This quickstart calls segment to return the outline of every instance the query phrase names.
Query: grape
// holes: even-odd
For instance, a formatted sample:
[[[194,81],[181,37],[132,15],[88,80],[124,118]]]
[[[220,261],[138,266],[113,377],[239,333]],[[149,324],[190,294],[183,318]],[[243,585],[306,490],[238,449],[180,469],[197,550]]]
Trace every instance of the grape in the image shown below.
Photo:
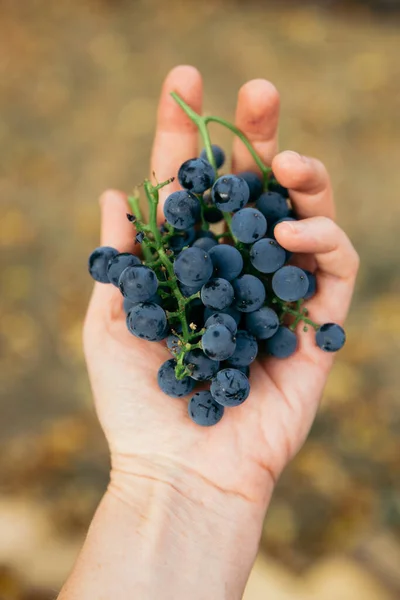
[[[283,266],[286,260],[286,252],[274,239],[268,238],[264,238],[254,243],[250,251],[250,261],[255,268],[262,273],[273,273]]]
[[[217,169],[220,169],[223,165],[225,161],[225,153],[223,149],[219,146],[215,144],[212,144],[211,146],[214,159],[216,166]],[[207,154],[205,149],[203,149],[200,155],[200,159],[201,158],[204,160],[208,161],[207,156]]]
[[[125,268],[129,266],[140,265],[141,263],[140,259],[136,256],[129,253],[120,253],[115,256],[109,261],[107,269],[107,273],[109,280],[114,286],[118,287],[119,278],[122,272]]]
[[[218,361],[226,360],[228,358],[234,353],[236,346],[235,338],[230,330],[224,325],[217,324],[208,327],[203,335],[201,340],[203,351],[207,356],[213,360]]]
[[[173,266],[176,277],[182,283],[189,286],[194,286],[201,283],[204,284],[209,280],[213,272],[213,264],[209,255],[204,251],[199,248],[193,247],[182,250],[176,259]]]
[[[230,366],[236,367],[249,366],[255,359],[258,352],[258,345],[254,336],[244,330],[238,330],[236,337],[236,348],[234,352],[227,361]]]
[[[88,269],[91,276],[95,281],[103,283],[110,283],[107,272],[108,265],[109,261],[113,259],[119,253],[116,249],[106,246],[95,248],[91,254],[88,261]]]
[[[250,196],[249,201],[251,202],[256,201],[263,191],[263,184],[260,178],[257,174],[250,171],[245,171],[238,175],[240,178],[245,180],[248,185],[250,192]]]
[[[306,300],[311,298],[315,295],[316,291],[317,282],[316,280],[316,276],[312,273],[306,270],[304,270],[304,272],[307,276],[309,285],[308,288],[307,293],[302,297]]]
[[[326,323],[321,326],[316,333],[315,336],[317,346],[326,352],[335,352],[341,349],[344,345],[346,340],[346,336],[345,332],[342,327],[337,324],[333,323]]]
[[[129,311],[126,319],[128,329],[134,336],[151,341],[159,341],[166,337],[167,329],[167,320],[165,312],[160,306],[154,303],[146,302],[140,302],[135,304]]]
[[[209,391],[206,390],[195,393],[189,402],[188,407],[188,412],[191,419],[197,424],[203,426],[211,426],[217,424],[221,419],[224,413],[224,407],[214,401]]]
[[[264,216],[270,224],[288,216],[290,210],[286,198],[275,192],[264,192],[258,199],[256,203],[256,208],[261,211]]]
[[[235,321],[237,325],[238,325],[241,319],[242,315],[235,307],[231,306],[230,306],[221,311],[215,311],[208,307],[205,308],[204,313],[204,319],[205,321],[214,314],[218,314],[221,312],[222,314],[226,314],[232,317]]]
[[[270,181],[268,187],[270,192],[275,192],[281,195],[285,198],[289,198],[289,192],[287,188],[278,183],[276,179],[273,177]]]
[[[210,389],[213,399],[220,404],[227,407],[234,407],[243,403],[247,398],[250,392],[250,387],[248,379],[241,371],[231,368],[227,368],[218,372],[216,376],[212,381]]]
[[[129,311],[135,303],[133,302],[132,302],[126,298],[124,298],[123,301],[123,309],[126,315]]]
[[[212,262],[214,270],[214,275],[230,281],[236,278],[241,272],[243,268],[243,259],[239,251],[235,247],[224,244],[219,244],[208,251]]]
[[[169,359],[160,366],[157,377],[159,386],[162,391],[169,396],[179,398],[187,395],[195,388],[195,380],[187,376],[180,380],[177,380],[175,374],[175,369],[176,363],[175,359]]]
[[[248,366],[236,366],[235,368],[244,374],[248,379],[250,375],[250,367]]]
[[[195,349],[186,353],[184,359],[184,363],[190,367],[191,367],[191,377],[198,381],[204,381],[212,379],[218,371],[219,367],[219,361],[213,360],[206,356],[201,349]]]
[[[245,274],[234,280],[232,284],[233,286],[235,296],[234,305],[241,312],[251,312],[261,307],[265,300],[266,295],[263,283],[256,277],[250,274]]]
[[[197,247],[207,252],[209,252],[210,249],[218,244],[217,240],[214,239],[210,237],[199,237],[198,239],[193,242],[192,247]]]
[[[247,202],[248,202],[250,194],[249,188],[245,180],[235,175],[224,175],[216,180],[211,191],[211,196],[214,203],[219,209],[225,212],[234,212],[244,207]]]
[[[232,218],[231,224],[231,228],[234,235],[239,241],[248,244],[253,243],[265,235],[267,228],[267,222],[265,218],[259,210],[252,208],[244,208],[235,213]]]
[[[205,238],[209,238],[215,241],[217,241],[216,235],[212,232],[213,231],[200,229],[196,233],[196,239]]]
[[[178,180],[182,187],[196,194],[201,194],[211,187],[215,180],[215,175],[214,170],[210,163],[202,158],[193,158],[184,162],[179,169],[178,174]]]
[[[275,238],[275,227],[279,224],[283,222],[291,221],[295,221],[298,220],[292,217],[288,216],[289,217],[284,217],[273,223],[271,227],[268,232],[269,237],[271,237]]]
[[[297,337],[295,333],[285,326],[280,326],[275,334],[265,342],[265,348],[268,353],[278,358],[286,358],[292,355],[296,351],[297,345]]]
[[[204,211],[204,217],[207,222],[212,224],[220,222],[224,217],[223,218],[223,213],[216,207],[214,206],[210,206],[212,207],[206,207]]]
[[[146,302],[156,293],[158,286],[157,278],[154,272],[149,268],[143,265],[134,265],[136,266],[127,267],[122,273],[119,280],[119,288],[123,296],[134,302]]]
[[[195,233],[196,235],[195,229],[192,227],[188,229],[174,235],[169,238],[168,243],[169,248],[175,253],[173,254],[178,254],[185,246],[190,246],[195,239]]]
[[[213,325],[220,324],[224,325],[226,327],[231,331],[232,335],[235,335],[237,331],[237,324],[234,318],[230,315],[226,313],[222,312],[214,312],[205,322],[205,327],[207,328]]]
[[[254,312],[246,314],[246,318],[245,321],[247,330],[258,339],[267,339],[273,336],[276,332],[279,326],[279,319],[275,311],[270,308],[264,306]]]
[[[179,352],[182,348],[179,337],[178,336],[174,334],[170,334],[166,339],[167,348],[169,349],[172,354],[175,354]]]
[[[303,297],[307,292],[309,285],[309,281],[307,276],[303,270],[295,266],[284,266],[275,272],[272,278],[272,288],[276,296],[281,299],[288,302],[296,301]]]
[[[184,230],[194,226],[199,219],[201,210],[198,198],[193,194],[185,190],[181,190],[172,193],[167,198],[164,205],[164,214],[168,223],[178,230]]]
[[[202,286],[202,284],[198,284],[194,286],[187,286],[181,283],[179,283],[179,288],[184,297],[189,297],[195,294],[201,290]]]
[[[226,280],[222,278],[214,278],[209,280],[206,284],[204,284],[201,290],[201,299],[204,305],[213,309],[214,310],[223,310],[232,304],[234,296],[233,286]]]

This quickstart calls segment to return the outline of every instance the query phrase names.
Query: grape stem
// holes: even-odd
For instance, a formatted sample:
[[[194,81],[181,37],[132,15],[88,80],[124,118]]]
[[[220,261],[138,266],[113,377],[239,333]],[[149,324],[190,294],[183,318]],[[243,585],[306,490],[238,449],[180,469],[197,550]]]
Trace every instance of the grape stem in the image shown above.
[[[283,314],[289,314],[295,317],[294,321],[290,327],[291,329],[295,329],[299,322],[303,321],[306,324],[310,326],[315,330],[318,330],[320,326],[306,316],[308,314],[308,310],[305,308],[301,309],[302,300],[296,303],[296,308],[291,307],[286,303],[275,297],[273,303],[279,304]]]
[[[144,230],[140,227],[143,221],[143,217],[142,212],[140,206],[140,198],[137,189],[132,196],[128,196],[128,203],[131,209],[133,214],[136,218],[135,226],[137,231]],[[153,255],[150,246],[145,238],[142,242],[141,246],[144,258],[148,262],[153,261]]]

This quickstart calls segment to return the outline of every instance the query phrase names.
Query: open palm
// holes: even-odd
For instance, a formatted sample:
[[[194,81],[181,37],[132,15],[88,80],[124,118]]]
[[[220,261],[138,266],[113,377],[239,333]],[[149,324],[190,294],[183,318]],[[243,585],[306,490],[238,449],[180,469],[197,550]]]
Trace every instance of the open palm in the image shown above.
[[[170,480],[174,472],[185,486],[199,479],[229,495],[233,494],[261,505],[280,472],[304,441],[315,415],[333,358],[315,346],[313,332],[299,332],[299,348],[292,357],[282,360],[269,357],[257,360],[251,367],[251,393],[244,405],[226,410],[223,419],[215,427],[201,428],[188,418],[186,399],[171,399],[160,391],[157,384],[157,370],[171,356],[163,343],[150,343],[133,337],[126,328],[121,295],[115,287],[96,283],[85,324],[84,343],[90,377],[100,421],[110,446],[114,474],[136,475]],[[297,263],[316,271],[318,292],[307,304],[312,319],[318,323],[332,322],[343,323],[350,303],[358,266],[358,257],[349,240],[333,221],[334,209],[331,187],[326,170],[319,161],[290,152],[277,153],[277,136],[279,97],[273,85],[264,80],[253,80],[244,85],[239,93],[235,124],[246,134],[265,163],[271,165],[278,181],[290,189],[290,198],[302,223],[286,223],[276,227],[276,238],[286,249],[299,253]],[[198,154],[197,129],[168,94],[175,90],[196,112],[201,112],[202,92],[201,76],[194,68],[181,66],[174,69],[167,77],[161,95],[151,169],[161,181],[173,176],[182,162]],[[126,219],[128,208],[125,196],[121,192],[109,191],[102,195],[102,245],[113,246],[121,252],[134,252],[132,225]],[[232,171],[237,172],[254,169],[251,157],[240,141],[234,140]],[[173,190],[173,185],[162,191],[162,199]]]

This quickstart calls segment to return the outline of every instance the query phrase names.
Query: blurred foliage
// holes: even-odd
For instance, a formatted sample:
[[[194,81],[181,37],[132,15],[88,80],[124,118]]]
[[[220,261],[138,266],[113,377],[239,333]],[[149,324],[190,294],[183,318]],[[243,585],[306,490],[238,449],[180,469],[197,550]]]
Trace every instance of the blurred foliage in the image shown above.
[[[282,477],[267,518],[263,548],[295,570],[330,552],[352,552],[375,532],[389,530],[400,536],[398,481],[399,375],[396,363],[400,348],[400,277],[398,269],[400,207],[396,197],[400,182],[396,154],[400,130],[398,107],[400,87],[399,22],[394,11],[389,20],[371,12],[372,4],[335,2],[307,3],[232,2],[220,0],[188,1],[71,0],[67,3],[49,3],[43,0],[20,3],[4,0],[0,24],[1,140],[0,299],[0,400],[1,404],[0,501],[0,598],[26,600],[52,597],[41,589],[57,589],[66,574],[107,481],[108,461],[106,448],[93,411],[81,347],[81,326],[91,287],[85,266],[89,250],[97,244],[99,220],[96,198],[107,186],[129,190],[146,176],[160,82],[171,67],[181,62],[195,64],[205,75],[205,109],[225,117],[232,117],[237,89],[247,79],[264,76],[274,81],[282,95],[281,145],[321,157],[331,170],[338,204],[338,220],[352,238],[363,260],[354,306],[347,325],[348,343],[338,358],[309,441]],[[216,129],[215,141],[228,146],[229,135]],[[28,583],[19,583],[20,572]]]

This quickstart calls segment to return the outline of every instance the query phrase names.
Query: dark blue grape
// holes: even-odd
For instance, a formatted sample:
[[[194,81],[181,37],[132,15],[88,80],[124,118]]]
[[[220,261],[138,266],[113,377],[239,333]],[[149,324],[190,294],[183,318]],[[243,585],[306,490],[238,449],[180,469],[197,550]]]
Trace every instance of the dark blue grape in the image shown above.
[[[223,406],[228,407],[234,407],[243,403],[249,395],[250,391],[250,385],[247,377],[239,369],[227,368],[218,372],[216,376],[212,381],[210,389],[211,394],[214,400]]]
[[[137,337],[150,341],[159,341],[165,338],[167,334],[167,320],[165,312],[159,305],[148,302],[140,302],[135,304],[128,312],[126,321],[128,329],[131,333]]]
[[[245,330],[238,330],[236,337],[236,349],[227,362],[230,366],[237,367],[248,366],[256,359],[258,351],[258,346],[256,338]]]
[[[290,210],[286,198],[275,192],[264,192],[258,199],[256,203],[257,210],[260,210],[267,220],[269,225],[285,217],[289,216],[289,212]]]
[[[119,280],[119,288],[123,296],[134,302],[146,302],[157,292],[158,284],[157,278],[154,272],[149,268],[143,265],[136,265],[131,267],[127,267],[122,273]]]
[[[173,355],[179,353],[182,348],[179,337],[178,336],[174,334],[170,334],[166,339],[167,347]]]
[[[223,314],[226,314],[232,317],[235,321],[237,325],[238,325],[241,319],[242,315],[235,307],[231,306],[230,306],[220,312]],[[204,311],[204,319],[205,321],[214,314],[217,314],[221,311],[215,311],[210,308],[206,307]]]
[[[244,207],[248,202],[250,194],[249,188],[245,180],[235,175],[225,175],[216,180],[211,191],[211,196],[214,203],[221,211],[228,212],[234,212]]]
[[[129,311],[135,303],[132,302],[126,298],[123,298],[123,307],[125,314],[128,314]]]
[[[88,264],[88,269],[91,276],[95,281],[103,283],[110,283],[107,272],[109,261],[113,259],[118,253],[116,249],[106,246],[102,246],[104,247],[99,247],[94,250],[89,257]]]
[[[210,188],[213,184],[215,180],[215,173],[213,168],[210,163],[202,158],[193,158],[184,162],[179,169],[178,174],[178,180],[182,187],[196,194],[201,194]]]
[[[107,271],[108,276],[110,283],[118,287],[119,278],[123,270],[129,266],[140,265],[141,263],[140,259],[136,256],[129,253],[120,253],[115,256],[109,261]]]
[[[182,294],[187,298],[195,294],[201,290],[202,286],[198,284],[194,286],[187,286],[181,283],[179,283],[179,288]]]
[[[189,286],[193,286],[206,283],[212,275],[213,271],[213,264],[208,253],[199,248],[193,247],[182,250],[176,259],[173,266],[176,277],[182,283]]]
[[[128,314],[129,310],[137,303],[135,303],[131,301],[127,298],[123,298],[123,308],[125,313]],[[156,293],[147,301],[151,303],[157,304],[162,307],[162,300],[160,296]]]
[[[248,244],[253,243],[265,235],[267,228],[267,221],[259,210],[252,208],[244,208],[235,213],[232,218],[231,225],[231,229],[235,237],[241,242]]]
[[[217,241],[217,239],[214,233],[210,230],[207,230],[201,229],[197,231],[196,232],[196,240],[202,238],[209,238],[214,240]]]
[[[285,198],[289,198],[289,190],[285,187],[278,183],[275,177],[273,176],[270,180],[269,184],[268,185],[269,191],[278,193],[284,197]]]
[[[209,252],[210,249],[218,244],[218,241],[210,237],[200,237],[194,241],[192,245],[192,247],[197,247],[207,252]]]
[[[317,346],[326,352],[335,352],[341,349],[344,345],[346,340],[346,336],[345,332],[343,328],[337,324],[333,323],[327,323],[320,326],[315,335],[316,342]]]
[[[197,197],[193,194],[185,190],[181,190],[172,193],[167,198],[164,205],[164,214],[167,221],[170,224],[176,229],[181,230],[185,230],[195,225],[200,217],[200,203]]]
[[[237,366],[234,368],[242,372],[248,379],[250,375],[250,367],[248,366]]]
[[[212,150],[212,152],[216,166],[217,169],[220,169],[223,165],[225,161],[225,153],[223,149],[219,146],[215,144],[211,144]],[[207,154],[205,149],[204,148],[201,152],[200,157],[204,160],[208,161],[207,156]]]
[[[231,331],[232,335],[235,335],[237,331],[237,324],[234,318],[230,315],[226,313],[222,312],[214,312],[205,322],[205,327],[207,328],[213,325],[220,324],[224,325],[226,327]]]
[[[224,407],[214,401],[209,391],[206,390],[195,393],[188,404],[188,412],[191,419],[197,424],[201,426],[212,426],[218,423],[221,419],[224,413]]]
[[[270,308],[264,306],[254,312],[246,314],[246,317],[245,321],[247,330],[258,339],[267,339],[273,336],[279,328],[279,319],[275,311]]]
[[[250,192],[250,196],[249,201],[252,202],[256,201],[263,191],[263,185],[262,181],[259,176],[255,173],[250,171],[241,172],[238,176],[242,179],[244,179],[248,185]]]
[[[308,278],[304,271],[298,267],[289,265],[281,268],[275,272],[272,278],[272,288],[276,296],[282,300],[289,302],[293,302],[303,298],[307,292],[309,284]]]
[[[203,286],[201,290],[201,299],[204,305],[214,310],[223,310],[232,304],[234,297],[234,293],[232,285],[226,280],[222,278],[212,278],[205,284]]]
[[[245,274],[235,279],[232,283],[235,297],[234,306],[241,312],[251,312],[261,307],[265,301],[266,295],[265,289],[263,283],[256,277],[250,274]]]
[[[175,359],[169,359],[161,365],[160,369],[159,369],[157,378],[160,389],[169,396],[179,398],[187,395],[195,388],[195,380],[187,376],[180,380],[177,379],[175,375],[175,369],[176,363]]]
[[[218,361],[226,360],[228,358],[234,353],[236,346],[235,338],[230,330],[226,326],[217,324],[208,327],[201,340],[203,351],[207,356],[213,360]]]
[[[198,381],[204,381],[212,379],[218,371],[219,367],[219,361],[213,360],[206,356],[201,349],[195,349],[185,353],[184,362],[191,370],[191,377]]]
[[[272,273],[276,271],[284,265],[286,261],[286,252],[274,239],[268,238],[263,238],[252,245],[250,252],[250,261],[255,268],[262,273]]]
[[[243,259],[239,251],[235,247],[224,244],[219,244],[210,249],[209,254],[212,261],[215,276],[231,281],[237,277],[241,272],[243,268]]]
[[[191,245],[195,239],[196,233],[194,226],[188,229],[178,233],[170,237],[168,241],[168,245],[169,249],[173,251],[177,255],[183,248]]]
[[[213,224],[220,222],[224,217],[222,211],[220,211],[217,207],[213,206],[209,207],[206,207],[204,211],[204,217],[207,222]]]
[[[286,358],[292,355],[297,350],[297,337],[295,333],[285,326],[280,326],[275,334],[265,342],[265,350],[271,355],[278,358]]]
[[[306,275],[308,279],[309,286],[308,287],[307,293],[304,295],[304,299],[307,300],[311,298],[315,295],[316,291],[317,283],[316,276],[312,273],[310,271],[304,270],[304,272]]]

